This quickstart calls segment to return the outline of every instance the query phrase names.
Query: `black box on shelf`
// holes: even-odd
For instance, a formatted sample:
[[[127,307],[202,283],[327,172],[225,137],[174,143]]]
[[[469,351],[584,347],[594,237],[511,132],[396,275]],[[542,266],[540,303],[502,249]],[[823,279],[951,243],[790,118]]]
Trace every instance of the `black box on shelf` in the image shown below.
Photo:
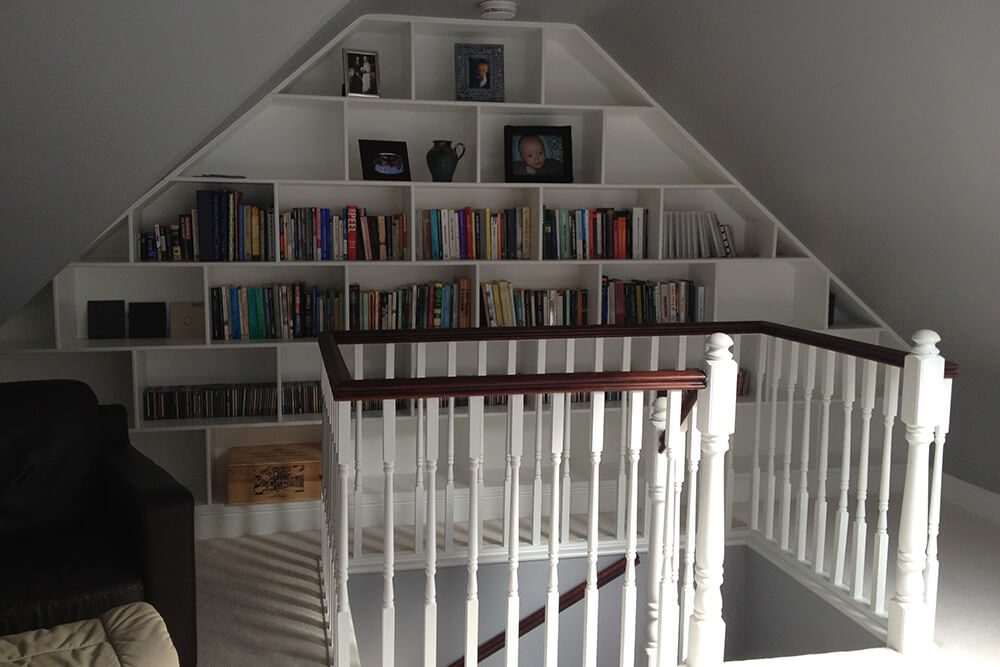
[[[126,323],[125,304],[124,300],[93,300],[87,302],[87,325],[88,339],[110,339],[126,337]]]
[[[167,311],[165,302],[131,302],[129,306],[129,338],[164,338],[168,336],[167,321]]]

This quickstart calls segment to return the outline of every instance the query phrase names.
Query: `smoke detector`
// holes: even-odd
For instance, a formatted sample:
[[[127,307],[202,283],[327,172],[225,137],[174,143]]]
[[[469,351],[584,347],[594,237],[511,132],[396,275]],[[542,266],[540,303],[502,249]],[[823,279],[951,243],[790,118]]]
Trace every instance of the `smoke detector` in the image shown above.
[[[516,14],[517,4],[512,0],[482,0],[478,5],[481,12],[481,18],[493,20],[508,20],[513,18]]]

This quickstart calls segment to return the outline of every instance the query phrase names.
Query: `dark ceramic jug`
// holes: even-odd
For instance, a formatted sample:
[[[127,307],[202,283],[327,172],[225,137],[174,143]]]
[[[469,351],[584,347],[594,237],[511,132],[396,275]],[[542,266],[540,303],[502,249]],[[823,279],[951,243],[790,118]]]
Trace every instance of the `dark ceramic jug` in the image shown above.
[[[451,182],[459,160],[465,155],[465,145],[459,141],[453,149],[450,140],[433,140],[433,147],[427,152],[426,159],[433,181],[438,182]],[[460,146],[462,152],[457,152]]]

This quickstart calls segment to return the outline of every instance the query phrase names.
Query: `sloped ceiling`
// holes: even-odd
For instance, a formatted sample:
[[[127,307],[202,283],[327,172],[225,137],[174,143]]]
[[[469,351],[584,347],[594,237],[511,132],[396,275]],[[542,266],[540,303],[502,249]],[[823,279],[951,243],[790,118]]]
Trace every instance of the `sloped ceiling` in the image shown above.
[[[594,0],[523,0],[517,18],[575,23],[583,28],[854,291],[904,337],[924,326],[941,332],[943,353],[963,365],[956,387],[947,470],[972,483],[1000,492],[1000,454],[992,453],[1000,357],[991,335],[1000,330],[1000,310],[991,297],[1000,283],[1000,237],[995,220],[1000,203],[1000,43],[996,38],[1000,6],[987,0],[956,3],[849,0],[804,3],[798,0],[609,2]],[[139,196],[321,44],[363,13],[397,13],[475,18],[475,1],[341,1],[191,0],[163,3],[9,1],[0,5],[0,88],[3,92],[0,132],[4,243],[0,244],[0,322],[15,311]]]

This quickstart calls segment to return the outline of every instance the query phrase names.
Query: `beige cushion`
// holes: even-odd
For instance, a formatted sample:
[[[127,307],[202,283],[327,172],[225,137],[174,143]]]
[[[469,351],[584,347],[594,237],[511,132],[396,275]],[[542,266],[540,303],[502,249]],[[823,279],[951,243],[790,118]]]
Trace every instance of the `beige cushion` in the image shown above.
[[[178,657],[162,619],[152,606],[144,602],[137,602],[112,609],[98,618],[56,626],[50,629],[35,630],[0,638],[0,665],[26,667],[178,667]]]

